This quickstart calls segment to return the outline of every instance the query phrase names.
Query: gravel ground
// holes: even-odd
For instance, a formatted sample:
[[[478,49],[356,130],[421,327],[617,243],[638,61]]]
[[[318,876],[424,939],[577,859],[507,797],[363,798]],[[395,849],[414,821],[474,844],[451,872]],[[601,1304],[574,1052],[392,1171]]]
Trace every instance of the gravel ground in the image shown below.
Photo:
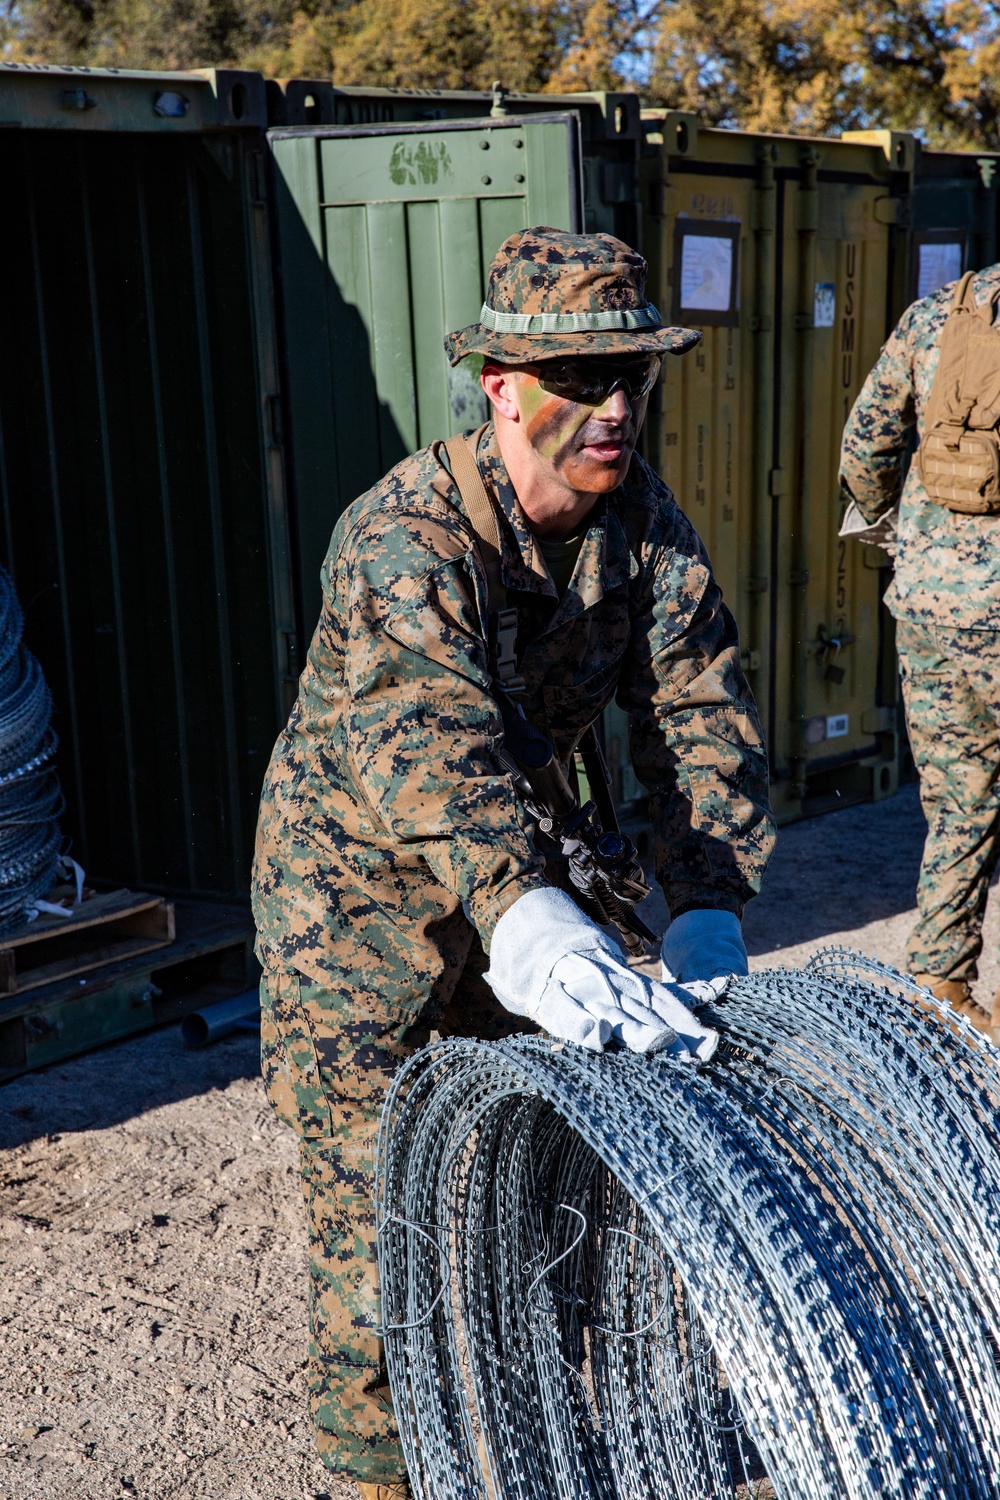
[[[305,1325],[304,1226],[294,1138],[271,1117],[258,1076],[255,1039],[236,1036],[203,1053],[186,1053],[173,1027],[14,1081],[0,1089],[0,1227],[4,1273],[0,1290],[0,1442],[5,1452],[0,1495],[14,1500],[353,1500],[353,1491],[332,1481],[312,1453],[304,1390]],[[909,925],[924,828],[914,787],[880,804],[853,808],[783,829],[763,894],[747,913],[746,932],[754,969],[801,963],[827,943],[848,944],[898,964]],[[997,902],[992,900],[980,993],[986,1004],[1000,981]]]

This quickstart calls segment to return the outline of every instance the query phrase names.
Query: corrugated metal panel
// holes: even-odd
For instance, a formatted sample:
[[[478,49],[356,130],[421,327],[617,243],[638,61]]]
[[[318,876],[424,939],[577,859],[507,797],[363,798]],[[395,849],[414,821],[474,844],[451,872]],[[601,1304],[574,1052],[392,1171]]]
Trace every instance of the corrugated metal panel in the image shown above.
[[[267,82],[269,121],[274,127],[293,126],[400,124],[523,116],[573,110],[580,122],[584,195],[583,226],[586,232],[611,232],[639,249],[642,229],[638,198],[638,157],[641,138],[640,96],[629,92],[592,91],[558,95],[509,92],[501,88],[491,91],[395,90],[363,86],[335,86],[326,80],[293,79]]]
[[[264,79],[255,72],[226,69],[161,72],[37,65],[0,64],[0,126],[69,131],[76,135],[116,131],[173,136],[223,130],[261,128],[266,122],[266,96]]]
[[[286,713],[290,608],[279,474],[266,426],[273,373],[260,118],[244,130],[170,133],[152,111],[152,100],[178,79],[87,73],[82,86],[101,103],[44,128],[3,131],[0,141],[8,216],[0,253],[7,312],[0,390],[3,551],[26,608],[27,634],[53,689],[72,850],[95,877],[163,890],[233,897],[245,891],[259,788],[276,729]],[[79,75],[3,70],[3,105],[31,119],[40,115],[39,79],[49,91],[75,87]],[[190,74],[184,81],[196,119],[219,107],[209,78]],[[90,129],[99,108],[115,120],[115,129]]]
[[[302,618],[308,636],[320,611],[319,569],[339,512],[410,451],[485,418],[485,398],[467,361],[451,372],[441,346],[444,333],[478,319],[488,263],[503,238],[533,222],[576,228],[580,222],[578,120],[573,114],[412,125],[270,132],[275,173],[291,462],[301,574]]]
[[[891,324],[900,178],[909,186],[907,171],[887,157],[881,142],[808,141],[704,129],[688,114],[649,112],[649,152],[643,162],[646,250],[652,264],[654,295],[682,323],[704,328],[704,341],[690,356],[665,362],[665,378],[648,420],[648,451],[697,525],[740,626],[744,657],[765,723],[778,816],[793,817],[853,795],[884,795],[896,785],[895,695],[889,619],[879,604],[886,579],[872,550],[837,541],[840,513],[837,468],[843,422]]]

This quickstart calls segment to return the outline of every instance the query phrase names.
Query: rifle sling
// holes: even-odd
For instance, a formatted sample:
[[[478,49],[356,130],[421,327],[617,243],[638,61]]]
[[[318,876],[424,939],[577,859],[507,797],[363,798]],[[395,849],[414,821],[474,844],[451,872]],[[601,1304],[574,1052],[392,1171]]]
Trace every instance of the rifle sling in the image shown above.
[[[607,765],[596,727],[593,723],[582,736],[578,747],[583,761],[591,796],[596,808],[603,832],[619,832],[619,826],[616,807],[612,793]]]
[[[480,427],[468,441],[460,434],[453,435],[444,445],[466,512],[479,541],[479,549],[487,580],[491,665],[499,684],[506,693],[514,695],[524,690],[524,683],[519,674],[516,661],[517,611],[507,606],[507,593],[502,574],[499,524],[494,506],[482,477],[475,454],[484,427]]]
[[[480,554],[487,577],[489,607],[490,613],[502,611],[506,606],[506,589],[502,578],[499,528],[494,506],[487,491],[479,466],[474,454],[484,428],[480,428],[472,435],[471,444],[460,434],[453,435],[444,445],[450,461],[453,476],[460,492],[467,514],[480,543]]]
[[[480,427],[467,441],[460,433],[452,436],[444,445],[468,517],[477,536],[487,581],[491,639],[490,650],[500,689],[500,704],[506,735],[518,744],[511,719],[518,712],[507,696],[523,689],[514,654],[517,626],[516,610],[507,608],[507,595],[501,569],[500,532],[494,504],[488,492],[475,456],[484,427]],[[619,825],[605,760],[595,727],[591,725],[582,737],[579,746],[592,796],[604,831],[617,831]],[[541,738],[540,731],[530,726],[533,736]]]

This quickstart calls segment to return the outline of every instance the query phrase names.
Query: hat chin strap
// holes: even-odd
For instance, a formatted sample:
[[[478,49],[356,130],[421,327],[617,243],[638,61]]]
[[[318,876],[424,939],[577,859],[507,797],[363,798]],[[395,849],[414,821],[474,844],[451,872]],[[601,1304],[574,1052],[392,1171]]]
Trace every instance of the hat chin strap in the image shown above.
[[[552,313],[525,314],[497,312],[484,303],[480,315],[481,326],[491,331],[502,334],[547,334],[619,331],[639,329],[660,329],[664,324],[654,304],[647,303],[642,308],[566,314]]]

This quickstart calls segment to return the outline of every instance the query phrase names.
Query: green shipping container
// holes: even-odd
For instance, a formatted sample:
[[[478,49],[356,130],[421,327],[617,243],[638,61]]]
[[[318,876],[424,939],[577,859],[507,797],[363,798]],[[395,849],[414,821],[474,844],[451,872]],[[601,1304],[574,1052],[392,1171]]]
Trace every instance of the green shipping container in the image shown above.
[[[478,319],[489,261],[504,237],[534,222],[579,229],[582,223],[580,126],[574,112],[429,123],[277,129],[269,133],[274,169],[288,430],[288,462],[292,486],[304,639],[310,635],[320,610],[319,570],[338,514],[410,451],[486,419],[485,401],[472,360],[450,370],[441,344],[444,334]]]
[[[8,311],[0,383],[0,549],[25,607],[27,641],[39,657],[52,689],[71,850],[94,878],[173,893],[218,897],[245,896],[259,790],[270,749],[292,691],[291,635],[293,624],[280,459],[272,424],[278,400],[267,219],[264,82],[253,72],[151,74],[4,66],[0,71],[0,148],[7,205],[0,264]]]
[[[470,360],[450,371],[440,343],[444,332],[474,320],[481,306],[489,257],[507,234],[534,222],[616,234],[636,244],[642,231],[638,204],[639,98],[626,93],[551,95],[340,88],[316,79],[267,84],[273,161],[279,303],[285,391],[287,468],[296,539],[299,634],[304,647],[312,632],[320,605],[319,569],[339,512],[410,450],[487,417],[476,368]]]
[[[338,513],[408,451],[486,416],[474,367],[447,368],[441,336],[478,316],[489,257],[505,235],[534,221],[620,234],[650,256],[653,300],[707,334],[694,356],[671,362],[651,412],[646,447],[702,530],[741,625],[746,662],[766,718],[782,817],[895,785],[896,703],[891,631],[878,599],[886,578],[880,554],[837,543],[836,454],[843,417],[914,277],[909,213],[923,212],[911,138],[887,132],[854,141],[812,142],[702,130],[691,116],[661,112],[642,125],[633,95],[505,96],[340,89],[305,79],[276,86],[251,73],[137,74],[0,67],[0,103],[11,226],[0,249],[9,295],[8,354],[0,379],[1,549],[27,608],[28,636],[54,688],[73,851],[96,877],[172,892],[228,897],[245,894],[261,776],[319,610],[319,569]],[[605,724],[620,799],[640,803],[620,713]],[[967,158],[925,152],[918,160],[960,181],[984,224],[990,221]],[[690,305],[691,268],[721,270],[711,306]]]
[[[183,895],[245,898],[260,785],[273,740],[291,705],[302,649],[318,614],[318,570],[338,511],[409,449],[479,416],[480,391],[466,371],[449,375],[439,340],[445,330],[477,316],[487,259],[504,235],[530,221],[612,228],[635,201],[639,103],[628,96],[587,96],[572,113],[550,98],[518,101],[530,119],[509,114],[489,95],[432,98],[433,121],[422,123],[427,97],[337,91],[299,79],[279,88],[248,72],[138,73],[0,66],[0,118],[10,215],[0,255],[10,307],[0,394],[0,552],[26,605],[28,641],[43,663],[55,699],[67,834],[92,878]],[[369,110],[405,116],[399,127],[348,127],[264,136],[268,116],[305,121]],[[277,335],[271,247],[281,253],[284,336]],[[285,475],[299,481],[299,507],[289,519]]]
[[[424,124],[436,122],[544,114],[572,111],[579,120],[583,190],[583,227],[586,232],[609,232],[636,246],[642,231],[638,192],[638,159],[642,132],[640,100],[636,94],[621,92],[580,92],[563,95],[515,93],[500,89],[493,91],[394,90],[355,86],[336,86],[324,81],[292,80],[282,85],[272,81],[267,83],[270,124],[277,126]]]

